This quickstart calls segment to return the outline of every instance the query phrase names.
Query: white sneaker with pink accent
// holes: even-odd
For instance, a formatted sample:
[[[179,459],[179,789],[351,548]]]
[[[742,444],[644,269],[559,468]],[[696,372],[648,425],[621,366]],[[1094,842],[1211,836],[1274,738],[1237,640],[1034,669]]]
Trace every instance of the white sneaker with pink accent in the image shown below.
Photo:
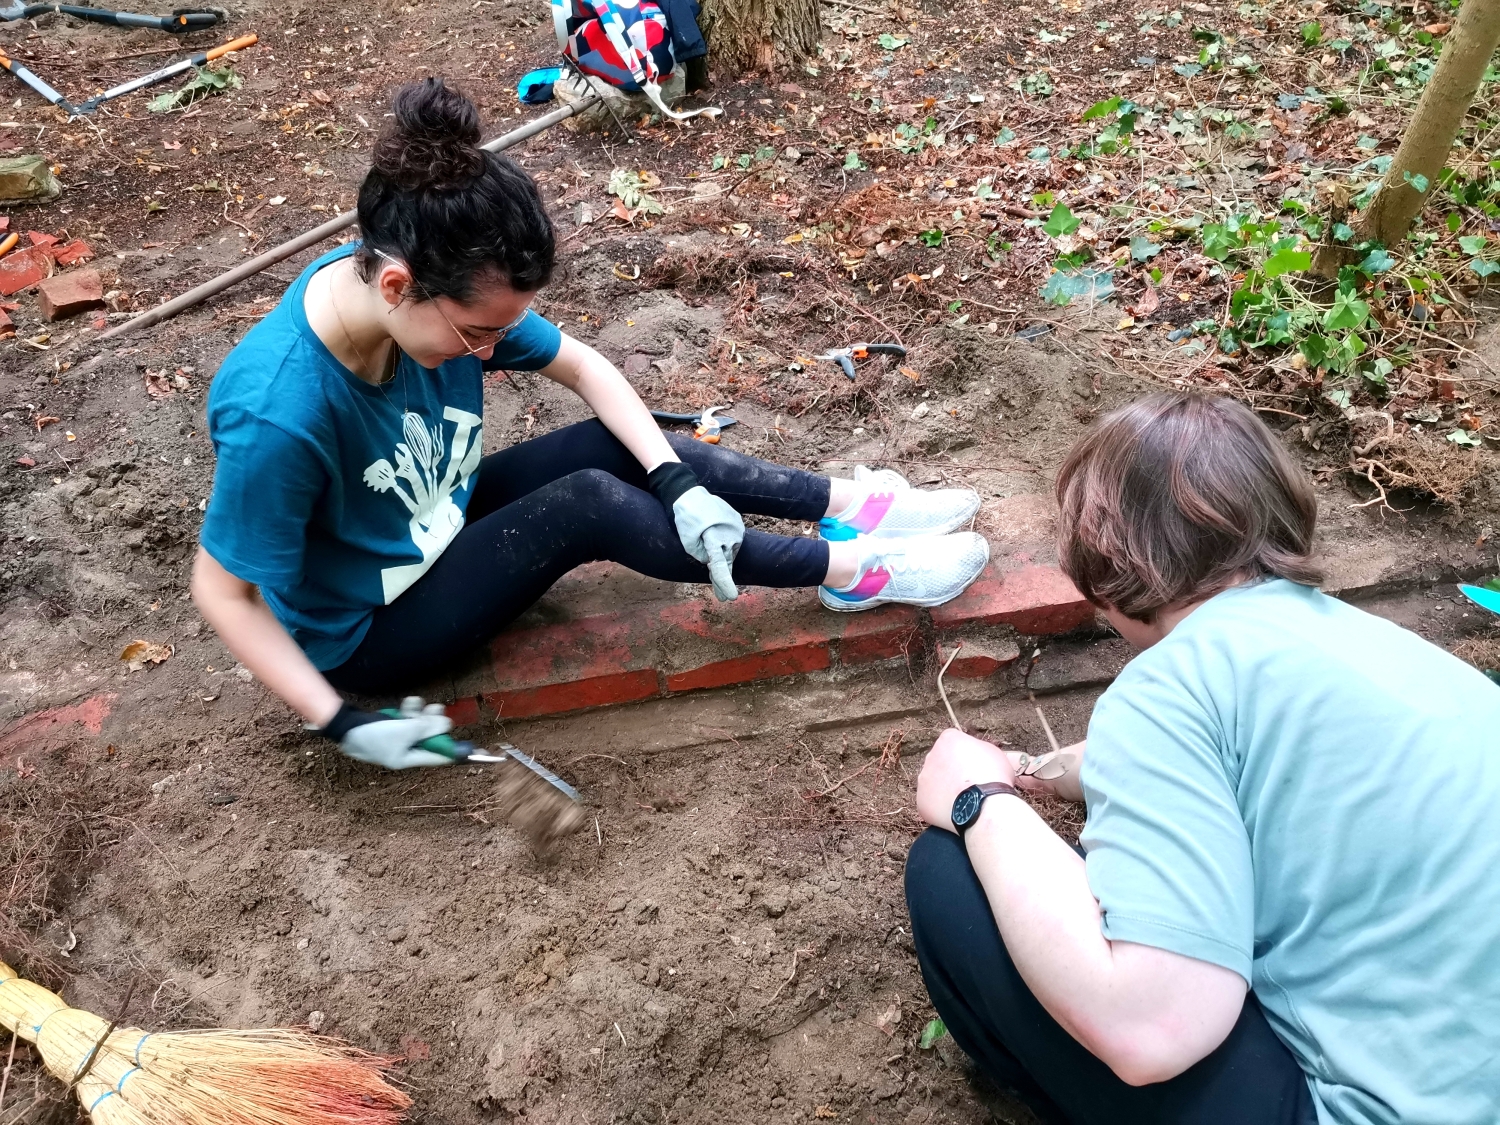
[[[822,519],[819,524],[819,536],[828,541],[845,541],[865,536],[889,538],[941,535],[955,531],[972,521],[980,505],[980,496],[973,489],[946,489],[924,490],[913,489],[901,475],[889,469],[873,470],[859,465],[854,472],[854,482],[867,489],[842,512]]]
[[[841,612],[861,611],[881,604],[894,603],[928,607],[940,605],[956,597],[980,575],[990,558],[987,540],[972,531],[899,540],[871,540],[853,582],[841,589],[819,586],[819,599],[826,608]]]

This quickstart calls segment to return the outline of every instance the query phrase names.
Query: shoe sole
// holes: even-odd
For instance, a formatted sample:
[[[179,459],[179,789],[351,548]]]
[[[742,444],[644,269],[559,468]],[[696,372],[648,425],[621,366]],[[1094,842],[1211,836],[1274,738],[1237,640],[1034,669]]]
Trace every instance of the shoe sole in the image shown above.
[[[930,608],[942,605],[956,598],[970,587],[982,573],[990,560],[990,549],[986,539],[985,544],[984,562],[974,576],[957,591],[953,594],[942,598],[912,599],[889,598],[878,595],[860,603],[841,602],[836,599],[830,601],[825,594],[825,587],[820,585],[818,594],[820,603],[826,608],[835,612],[860,612],[886,604],[895,604],[912,606],[922,608]]]

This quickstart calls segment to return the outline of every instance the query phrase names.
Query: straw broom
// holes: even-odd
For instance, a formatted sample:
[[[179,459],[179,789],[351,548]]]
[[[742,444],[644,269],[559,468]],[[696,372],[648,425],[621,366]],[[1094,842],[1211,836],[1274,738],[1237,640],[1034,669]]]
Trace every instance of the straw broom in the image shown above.
[[[98,1016],[69,1006],[57,995],[21,977],[0,962],[0,1027],[36,1045],[49,1072],[72,1088],[96,1125],[397,1125],[411,1104],[410,1098],[381,1077],[391,1060],[297,1029],[227,1030],[147,1033],[137,1028],[115,1028]]]

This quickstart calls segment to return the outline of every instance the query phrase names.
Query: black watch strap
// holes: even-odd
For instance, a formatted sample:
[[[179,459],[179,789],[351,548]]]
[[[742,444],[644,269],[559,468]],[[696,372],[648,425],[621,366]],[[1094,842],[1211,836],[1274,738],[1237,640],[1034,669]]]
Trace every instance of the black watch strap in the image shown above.
[[[962,824],[954,817],[955,829],[960,837],[977,821],[985,800],[994,795],[1006,794],[1019,797],[1019,792],[1013,785],[1001,782],[991,782],[974,785],[963,791],[955,802],[955,807],[965,795],[973,794],[972,804],[973,812]]]

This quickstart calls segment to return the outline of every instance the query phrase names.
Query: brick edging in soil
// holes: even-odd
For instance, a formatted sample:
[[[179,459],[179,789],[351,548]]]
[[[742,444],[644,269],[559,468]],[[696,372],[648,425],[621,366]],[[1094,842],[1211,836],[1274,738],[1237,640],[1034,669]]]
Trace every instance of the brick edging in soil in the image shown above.
[[[1094,621],[1094,610],[1055,566],[1025,565],[1002,571],[991,565],[963,595],[930,611],[891,605],[859,613],[828,612],[808,590],[754,590],[727,604],[705,597],[594,614],[572,620],[507,630],[492,643],[484,661],[452,681],[448,695],[450,715],[460,727],[485,717],[534,718],[791,675],[852,667],[902,656],[924,647],[926,636],[958,640],[962,631],[1005,626],[1030,636],[1070,632]],[[950,675],[984,677],[1017,658],[1015,645],[984,643],[955,662]]]

